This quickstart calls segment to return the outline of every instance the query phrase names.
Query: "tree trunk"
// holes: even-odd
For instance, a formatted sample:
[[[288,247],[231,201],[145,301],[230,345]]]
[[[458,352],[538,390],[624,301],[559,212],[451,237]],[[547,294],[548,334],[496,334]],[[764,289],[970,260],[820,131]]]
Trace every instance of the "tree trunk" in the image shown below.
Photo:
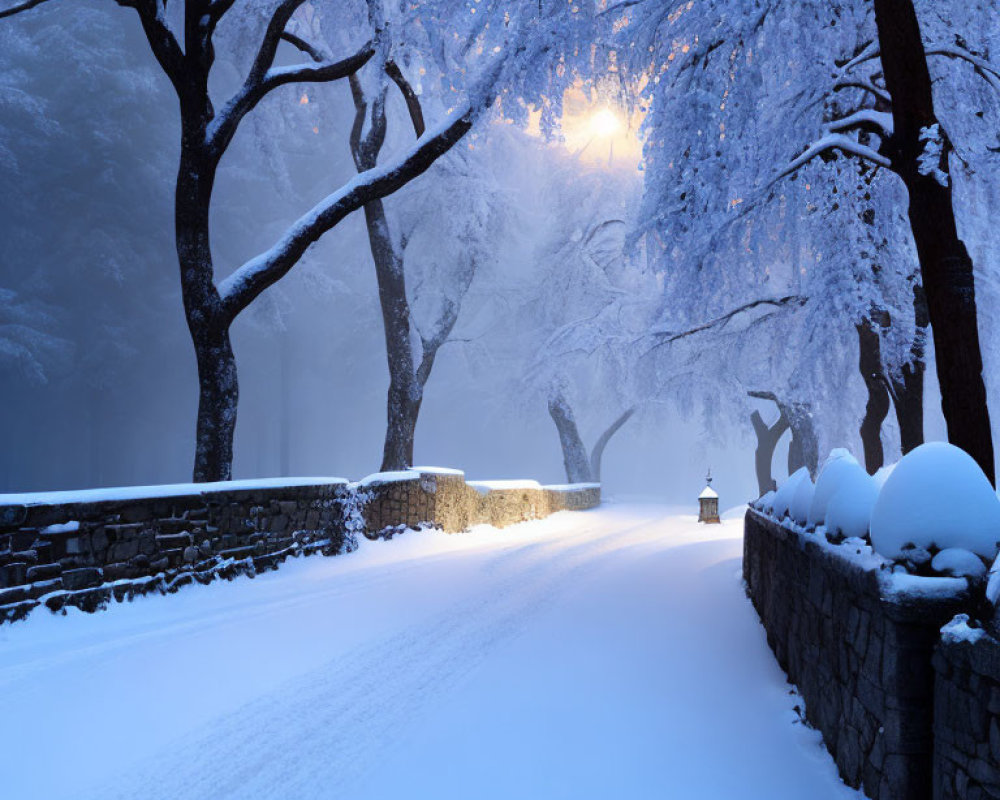
[[[374,201],[365,205],[364,209],[371,251],[375,265],[382,316],[390,383],[387,400],[387,423],[381,471],[403,470],[413,465],[415,428],[422,400],[422,388],[416,379],[411,335],[409,303],[406,296],[405,275],[402,260],[392,242],[382,201]]]
[[[548,403],[549,412],[557,428],[559,436],[568,483],[583,483],[592,482],[593,478],[589,461],[572,411],[562,394],[557,392],[550,397]]]
[[[792,434],[792,438],[789,445],[788,460],[788,470],[790,475],[805,465],[811,477],[815,480],[818,467],[818,443],[809,405],[803,404],[779,405],[784,416],[788,419]]]
[[[759,490],[759,497],[777,488],[777,484],[772,475],[773,456],[778,442],[789,426],[788,422],[783,413],[779,412],[779,417],[771,427],[766,424],[758,411],[754,411],[751,415],[751,421],[757,440],[757,446],[755,450],[755,466]]]
[[[232,474],[233,442],[237,415],[238,391],[237,368],[229,337],[230,322],[223,310],[219,294],[214,284],[209,229],[209,209],[217,162],[204,148],[204,128],[196,123],[184,122],[181,153],[175,197],[175,233],[185,314],[197,361],[199,385],[199,399],[193,481],[198,482],[230,480]],[[182,119],[188,118],[182,108]]]
[[[875,329],[872,320],[866,319],[856,326],[859,344],[859,369],[868,392],[868,398],[864,415],[860,428],[860,434],[864,450],[865,466],[868,473],[873,474],[884,465],[884,451],[881,439],[882,425],[890,410],[890,400],[883,369],[879,334]]]
[[[415,430],[422,401],[422,390],[415,386],[416,396],[409,394],[406,389],[401,390],[391,384],[388,396],[388,419],[381,471],[388,471],[408,469],[414,462],[414,446]]]
[[[614,421],[604,432],[596,443],[591,453],[590,462],[590,469],[591,479],[595,482],[600,482],[601,478],[601,468],[603,453],[610,440],[633,415],[636,409],[634,407],[627,410]]]
[[[909,196],[909,218],[918,254],[936,354],[937,369],[949,441],[970,454],[995,486],[993,445],[982,366],[976,310],[973,265],[963,242],[958,237],[952,202],[948,161],[949,145],[934,112],[931,83],[917,17],[911,0],[875,0],[874,6],[886,87],[892,98],[894,132],[888,144],[894,170],[904,180]],[[924,145],[933,131],[939,131],[940,155],[933,158],[933,150]]]
[[[928,322],[927,306],[922,287],[917,286],[914,291],[914,306],[916,333],[911,350],[910,362],[903,367],[900,376],[895,376],[891,379],[892,393],[900,434],[901,451],[904,456],[924,442],[924,418],[923,409],[924,393],[925,351]]]

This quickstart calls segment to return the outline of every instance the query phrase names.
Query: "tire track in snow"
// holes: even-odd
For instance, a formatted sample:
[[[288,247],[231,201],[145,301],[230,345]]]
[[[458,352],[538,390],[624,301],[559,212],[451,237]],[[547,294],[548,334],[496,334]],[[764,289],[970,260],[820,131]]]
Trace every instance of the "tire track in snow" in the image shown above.
[[[516,635],[563,590],[580,585],[587,572],[603,566],[607,557],[650,543],[642,531],[657,526],[653,519],[616,519],[612,531],[605,520],[502,549],[479,568],[485,579],[469,604],[448,609],[414,628],[352,650],[271,691],[172,746],[95,797],[194,798],[325,798],[350,795],[349,788],[377,766],[379,755],[442,693],[471,673],[499,645]],[[289,612],[302,603],[328,601],[333,597],[384,583],[373,575],[372,580],[277,603]],[[476,548],[456,551],[453,556],[477,555]]]

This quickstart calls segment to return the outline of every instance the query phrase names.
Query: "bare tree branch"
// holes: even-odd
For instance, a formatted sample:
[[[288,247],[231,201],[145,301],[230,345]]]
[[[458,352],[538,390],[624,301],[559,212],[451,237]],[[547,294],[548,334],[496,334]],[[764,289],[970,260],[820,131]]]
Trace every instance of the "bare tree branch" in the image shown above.
[[[680,332],[670,331],[653,331],[650,335],[660,338],[650,350],[701,333],[718,328],[725,327],[732,319],[745,312],[764,306],[779,308],[794,306],[802,307],[807,302],[808,298],[798,295],[791,295],[779,298],[763,298],[752,301],[735,308],[723,315],[698,326]]]
[[[291,44],[311,58],[315,63],[322,63],[328,60],[326,56],[318,49],[297,35],[284,30],[279,38]]]
[[[385,72],[397,86],[402,94],[408,110],[417,139],[422,136],[426,129],[422,108],[418,96],[410,84],[405,78],[397,64],[389,59],[385,64]]]
[[[600,482],[601,478],[601,465],[604,451],[609,441],[634,414],[636,410],[635,405],[624,411],[602,434],[597,441],[592,449],[590,457],[591,475],[593,481]]]
[[[159,0],[116,0],[118,5],[135,9],[138,15],[152,53],[179,95],[182,90],[182,78],[185,56],[174,34],[167,23],[164,13],[164,9]]]
[[[881,53],[879,44],[876,40],[872,40],[855,56],[839,67],[842,74],[847,73],[860,64],[873,59],[879,58]]]
[[[221,111],[210,127],[207,134],[209,147],[220,153],[225,149],[243,118],[256,106],[265,95],[282,85],[301,82],[327,82],[342,79],[355,73],[371,59],[375,52],[374,42],[369,41],[355,53],[337,62],[267,69],[259,78],[255,78],[256,66],[251,72],[243,86]],[[279,32],[278,39],[283,39]]]
[[[0,19],[14,15],[31,9],[47,1],[48,0],[23,0],[25,1],[8,8],[0,10]]]

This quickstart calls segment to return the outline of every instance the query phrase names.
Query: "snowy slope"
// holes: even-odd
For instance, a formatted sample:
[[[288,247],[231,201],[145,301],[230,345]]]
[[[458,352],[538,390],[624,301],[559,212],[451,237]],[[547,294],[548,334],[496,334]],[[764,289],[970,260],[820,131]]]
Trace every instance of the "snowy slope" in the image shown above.
[[[169,598],[144,598],[97,615],[37,616],[0,630],[0,738],[5,796],[57,798],[374,798],[758,798],[770,800],[857,797],[840,783],[816,733],[797,723],[791,695],[739,581],[740,519],[709,527],[656,506],[606,506],[598,511],[559,515],[499,531],[487,527],[455,536],[429,531],[362,545],[361,552],[340,558],[293,561],[257,579],[192,588]]]

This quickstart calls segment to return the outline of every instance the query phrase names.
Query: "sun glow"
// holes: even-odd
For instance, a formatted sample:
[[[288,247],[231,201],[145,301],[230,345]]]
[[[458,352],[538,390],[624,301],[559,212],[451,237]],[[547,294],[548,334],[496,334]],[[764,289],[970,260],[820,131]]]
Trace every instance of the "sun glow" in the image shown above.
[[[592,90],[586,90],[579,83],[566,89],[562,98],[562,113],[558,126],[558,139],[552,145],[563,148],[582,161],[603,166],[628,169],[639,169],[642,157],[642,143],[639,133],[645,113],[644,109],[637,107],[627,110],[609,103],[607,97],[602,97]],[[541,109],[533,108],[529,113],[526,133],[540,137]]]
[[[603,108],[591,116],[589,122],[589,127],[593,136],[603,138],[614,136],[621,127],[622,123],[614,112],[608,108]]]

